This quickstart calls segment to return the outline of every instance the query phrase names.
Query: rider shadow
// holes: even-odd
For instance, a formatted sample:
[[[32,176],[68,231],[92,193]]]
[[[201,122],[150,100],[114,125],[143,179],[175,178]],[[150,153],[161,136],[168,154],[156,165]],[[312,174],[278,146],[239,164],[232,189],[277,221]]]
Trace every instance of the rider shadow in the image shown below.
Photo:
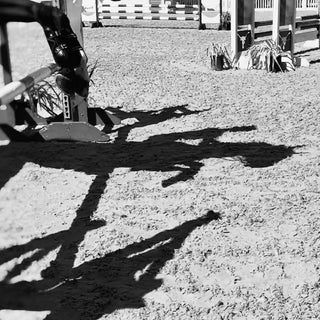
[[[252,131],[256,129],[253,125],[221,129],[215,128],[156,135],[150,137],[143,141],[125,141],[128,134],[128,127],[118,128],[119,138],[114,144],[72,144],[68,143],[55,144],[54,149],[50,143],[43,143],[33,144],[29,154],[23,158],[19,159],[19,153],[14,146],[9,146],[1,152],[8,161],[13,158],[17,159],[16,168],[10,172],[19,170],[24,162],[33,162],[45,167],[73,170],[92,175],[103,176],[112,172],[117,168],[127,168],[132,171],[173,172],[178,172],[176,176],[163,181],[161,186],[166,187],[178,182],[193,179],[203,166],[203,160],[214,158],[224,158],[240,162],[245,166],[253,168],[262,168],[270,166],[293,155],[295,147],[290,147],[282,145],[273,145],[262,142],[221,142],[217,139],[225,133],[236,133]],[[137,128],[135,124],[129,128]]]
[[[106,187],[109,175],[114,169],[126,167],[133,171],[173,172],[178,173],[162,182],[163,187],[194,178],[203,165],[202,161],[211,158],[232,158],[240,160],[245,166],[255,168],[268,167],[294,154],[294,147],[278,146],[262,143],[223,143],[216,139],[226,132],[243,132],[255,130],[254,126],[244,126],[224,129],[212,128],[202,130],[156,135],[142,142],[126,141],[129,128],[123,127],[118,129],[118,140],[113,144],[85,144],[63,143],[55,144],[53,148],[51,143],[32,143],[28,152],[22,155],[18,145],[10,145],[2,148],[2,164],[10,166],[12,159],[16,161],[15,168],[12,172],[21,168],[24,162],[33,162],[45,167],[70,169],[96,176],[81,206],[77,211],[76,217],[68,230],[49,235],[40,239],[34,239],[26,244],[16,246],[0,251],[0,264],[5,263],[26,253],[37,250],[32,257],[23,260],[9,271],[5,279],[0,286],[0,307],[9,309],[40,310],[52,310],[47,319],[72,319],[74,313],[76,319],[95,319],[116,309],[143,306],[143,295],[159,287],[162,282],[154,278],[166,261],[173,258],[173,250],[180,247],[183,241],[199,223],[209,222],[209,216],[217,218],[217,214],[210,215],[202,219],[188,222],[172,230],[165,231],[154,237],[98,259],[84,263],[78,267],[73,267],[78,248],[88,231],[104,225],[105,221],[92,221],[92,216]],[[22,281],[14,284],[10,280],[51,251],[60,247],[56,258],[47,269],[42,272],[43,280],[27,283]],[[152,113],[141,113],[146,125],[155,117]],[[86,311],[87,316],[77,315],[77,309]],[[137,282],[136,271],[142,271]],[[169,112],[164,118],[172,117],[173,112]],[[67,312],[68,306],[72,306],[71,314]],[[136,122],[131,129],[142,125]]]

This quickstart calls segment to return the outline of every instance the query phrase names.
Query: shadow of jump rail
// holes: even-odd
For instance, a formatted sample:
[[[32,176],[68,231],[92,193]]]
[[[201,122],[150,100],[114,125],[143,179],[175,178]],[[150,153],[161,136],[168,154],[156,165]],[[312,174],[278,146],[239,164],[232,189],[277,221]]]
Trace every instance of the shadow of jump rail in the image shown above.
[[[213,158],[233,158],[240,161],[246,166],[254,168],[259,168],[271,166],[280,161],[293,155],[295,147],[280,145],[273,145],[262,142],[237,143],[220,142],[216,139],[226,132],[241,132],[255,130],[254,126],[246,126],[223,129],[213,128],[175,133],[156,135],[144,141],[139,142],[131,141],[117,141],[113,144],[82,144],[62,143],[58,144],[44,143],[28,143],[30,149],[22,154],[21,149],[21,142],[4,147],[0,147],[1,154],[0,165],[2,169],[0,182],[2,186],[14,175],[20,170],[24,163],[33,162],[45,167],[68,169],[95,175],[103,175],[111,172],[117,168],[125,167],[133,171],[138,171],[142,170],[158,172],[180,172],[177,176],[163,181],[162,186],[166,187],[179,181],[185,181],[194,177],[203,165],[202,160]],[[188,141],[199,140],[198,144],[189,144]]]

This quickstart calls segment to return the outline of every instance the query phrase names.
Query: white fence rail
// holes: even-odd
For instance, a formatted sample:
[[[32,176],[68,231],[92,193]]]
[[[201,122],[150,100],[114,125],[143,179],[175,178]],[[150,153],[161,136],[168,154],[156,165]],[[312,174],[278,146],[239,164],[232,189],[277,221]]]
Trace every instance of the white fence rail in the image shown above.
[[[297,9],[301,9],[305,10],[312,9],[310,10],[315,9],[318,7],[317,0],[296,0],[296,3]],[[272,9],[273,7],[273,0],[256,0],[256,8],[259,9]]]

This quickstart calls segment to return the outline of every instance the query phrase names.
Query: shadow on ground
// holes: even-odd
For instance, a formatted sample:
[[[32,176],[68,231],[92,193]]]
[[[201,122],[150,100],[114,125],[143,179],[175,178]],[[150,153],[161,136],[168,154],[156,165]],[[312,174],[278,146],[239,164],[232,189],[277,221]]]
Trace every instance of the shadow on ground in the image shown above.
[[[145,170],[159,172],[179,172],[161,183],[165,188],[177,182],[192,179],[201,170],[203,160],[211,158],[234,158],[239,160],[247,167],[258,168],[270,166],[290,156],[295,152],[293,147],[271,145],[266,143],[223,143],[216,139],[226,132],[241,132],[255,130],[254,126],[235,127],[224,129],[212,128],[151,136],[147,140],[139,142],[127,141],[128,134],[132,129],[199,112],[188,110],[184,105],[154,112],[140,112],[128,113],[118,110],[118,115],[123,118],[134,117],[141,121],[118,129],[118,138],[111,144],[48,143],[34,142],[28,144],[29,149],[21,152],[22,143],[15,143],[0,148],[1,155],[0,164],[0,188],[19,171],[25,162],[33,162],[45,167],[71,169],[96,176],[69,229],[38,239],[0,251],[0,265],[36,249],[32,256],[24,259],[9,271],[6,277],[0,284],[0,308],[18,310],[51,310],[47,320],[79,319],[94,320],[117,309],[144,307],[143,296],[161,286],[162,282],[156,276],[165,263],[174,257],[174,250],[180,248],[187,236],[196,228],[219,218],[219,213],[209,212],[203,217],[186,222],[176,228],[162,232],[151,238],[91,261],[82,263],[79,267],[73,268],[78,248],[88,231],[103,226],[105,221],[92,221],[92,216],[106,187],[109,175],[114,169],[126,167],[133,171]],[[30,266],[32,262],[38,261],[51,251],[60,247],[56,258],[47,269],[42,271],[42,280],[37,281],[10,283],[11,279]]]
[[[25,282],[19,282],[15,284],[10,284],[5,281],[0,284],[0,308],[5,309],[43,311],[50,309],[51,313],[45,320],[82,319],[90,320],[99,319],[102,315],[110,313],[117,309],[128,308],[139,308],[144,306],[143,296],[161,286],[162,280],[155,278],[166,262],[174,257],[175,250],[180,248],[187,236],[196,228],[219,218],[219,213],[209,212],[205,216],[184,223],[180,226],[160,233],[151,238],[138,243],[134,243],[121,250],[116,251],[97,259],[86,262],[75,268],[69,268],[60,257],[44,272],[44,279],[39,281]],[[70,242],[68,231],[64,234],[55,234],[38,240],[34,240],[27,244],[1,253],[1,257],[10,257],[10,251],[29,251],[42,246],[50,249],[56,240]],[[76,234],[77,228],[73,226],[71,236]],[[60,279],[61,275],[65,279]]]
[[[142,142],[126,141],[131,130],[162,122],[174,118],[196,114],[207,110],[192,111],[183,106],[178,106],[154,112],[135,112],[129,113],[119,110],[117,114],[121,119],[130,118],[136,118],[140,121],[117,129],[118,137],[113,144],[75,143],[28,142],[29,149],[21,152],[22,144],[16,143],[0,147],[1,152],[0,167],[3,168],[0,177],[0,188],[13,176],[17,173],[26,162],[33,162],[45,167],[71,169],[89,174],[106,175],[112,172],[115,168],[124,167],[128,168],[132,171],[144,170],[149,171],[165,172],[180,171],[178,175],[162,182],[164,187],[179,181],[185,181],[194,177],[203,165],[201,161],[211,158],[236,158],[246,166],[254,168],[268,167],[294,154],[294,147],[289,147],[282,145],[273,145],[263,142],[241,143],[224,143],[217,140],[221,135],[227,132],[243,132],[256,130],[256,126],[245,126],[222,129],[216,128],[208,128],[199,130],[157,135],[153,136]],[[191,142],[198,140],[196,144]]]

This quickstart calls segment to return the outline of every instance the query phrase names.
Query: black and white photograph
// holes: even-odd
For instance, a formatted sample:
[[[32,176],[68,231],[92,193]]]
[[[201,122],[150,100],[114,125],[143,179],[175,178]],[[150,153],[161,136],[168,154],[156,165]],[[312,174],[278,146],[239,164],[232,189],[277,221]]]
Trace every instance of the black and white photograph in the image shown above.
[[[320,320],[320,0],[0,0],[0,320]]]

